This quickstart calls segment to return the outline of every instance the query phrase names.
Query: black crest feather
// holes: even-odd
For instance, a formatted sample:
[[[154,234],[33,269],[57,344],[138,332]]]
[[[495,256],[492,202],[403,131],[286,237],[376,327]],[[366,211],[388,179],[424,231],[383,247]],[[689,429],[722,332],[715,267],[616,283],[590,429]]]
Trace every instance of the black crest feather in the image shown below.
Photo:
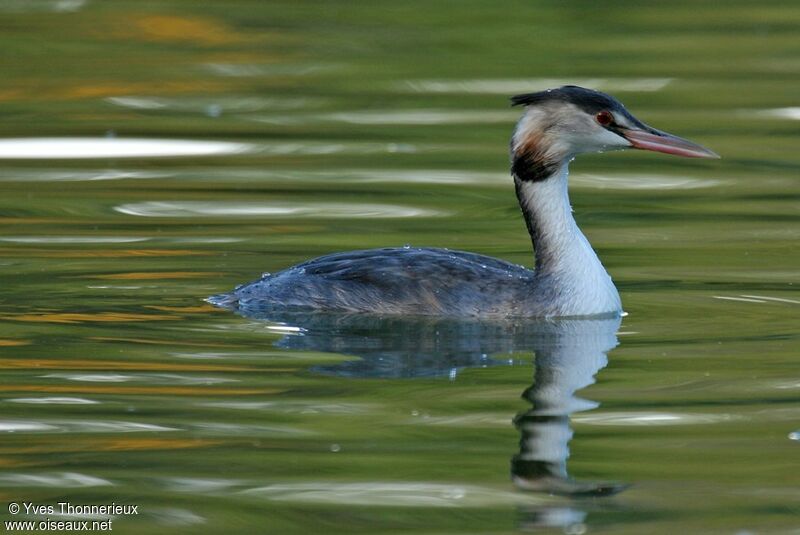
[[[603,92],[572,85],[569,85],[538,92],[516,95],[510,98],[512,106],[523,105],[536,105],[546,102],[557,101],[570,103],[590,114],[594,114],[601,111],[614,111],[624,116],[634,124],[644,126],[626,110],[623,104],[613,97]]]
[[[559,88],[526,94],[522,94],[511,97],[512,105],[534,105],[549,101],[557,101],[568,102],[587,110],[594,110],[623,108],[622,104],[612,96],[601,92],[577,86],[568,85]]]

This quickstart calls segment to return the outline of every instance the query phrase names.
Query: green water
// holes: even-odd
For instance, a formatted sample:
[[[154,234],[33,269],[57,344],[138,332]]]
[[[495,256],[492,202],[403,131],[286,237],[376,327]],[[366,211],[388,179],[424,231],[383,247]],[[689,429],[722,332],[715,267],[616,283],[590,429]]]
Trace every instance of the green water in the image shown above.
[[[0,475],[2,520],[65,520],[74,516],[7,514],[9,503],[138,504],[138,514],[113,518],[114,533],[196,533],[798,533],[800,428],[799,156],[800,9],[795,2],[446,2],[164,2],[0,1],[0,138],[83,138],[76,146],[64,140],[0,144]],[[347,249],[409,244],[469,250],[529,265],[533,258],[507,170],[507,142],[518,111],[508,108],[507,96],[565,83],[586,85],[615,94],[643,121],[711,147],[723,160],[699,161],[638,152],[583,156],[573,163],[571,191],[576,217],[617,284],[628,316],[598,334],[570,326],[480,325],[403,320],[330,318],[301,331],[212,308],[202,298],[316,255]],[[541,450],[530,468],[552,475],[543,492],[520,489],[509,474],[531,448]],[[154,144],[173,156],[152,157],[152,145],[130,145],[132,139],[228,142],[224,146]],[[550,384],[559,395],[550,414],[537,413]],[[216,151],[213,155],[174,155],[187,150]],[[596,492],[562,492],[585,484]]]

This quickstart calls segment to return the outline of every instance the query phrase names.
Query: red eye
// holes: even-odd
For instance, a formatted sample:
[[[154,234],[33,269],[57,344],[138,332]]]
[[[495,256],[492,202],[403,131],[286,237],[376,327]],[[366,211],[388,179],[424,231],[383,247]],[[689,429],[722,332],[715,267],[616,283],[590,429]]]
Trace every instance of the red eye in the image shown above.
[[[602,111],[597,113],[595,117],[598,123],[603,126],[607,126],[613,123],[614,121],[613,115],[607,111]]]

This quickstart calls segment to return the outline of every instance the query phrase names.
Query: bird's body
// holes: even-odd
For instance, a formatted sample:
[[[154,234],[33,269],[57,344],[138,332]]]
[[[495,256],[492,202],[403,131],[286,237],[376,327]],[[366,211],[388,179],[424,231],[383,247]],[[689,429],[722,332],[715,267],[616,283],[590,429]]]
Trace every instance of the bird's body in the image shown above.
[[[693,157],[714,157],[713,153],[688,141],[651,129],[634,118],[612,97],[586,89],[569,86],[555,90],[514,97],[513,103],[526,105],[526,112],[518,124],[511,145],[512,172],[520,206],[535,249],[537,269],[531,270],[505,261],[472,253],[442,249],[401,247],[337,253],[310,260],[209,299],[212,303],[246,312],[285,308],[364,313],[418,315],[556,317],[614,314],[621,312],[621,301],[614,284],[572,216],[568,193],[568,164],[577,153],[634,147]]]
[[[534,272],[523,267],[487,256],[467,252],[430,248],[399,247],[345,252],[328,255],[305,262],[236,289],[234,298],[238,308],[256,306],[307,307],[345,312],[369,312],[381,314],[406,314],[447,315],[453,310],[463,311],[463,315],[513,315],[525,303],[524,294],[534,281]],[[271,298],[265,302],[263,295]]]

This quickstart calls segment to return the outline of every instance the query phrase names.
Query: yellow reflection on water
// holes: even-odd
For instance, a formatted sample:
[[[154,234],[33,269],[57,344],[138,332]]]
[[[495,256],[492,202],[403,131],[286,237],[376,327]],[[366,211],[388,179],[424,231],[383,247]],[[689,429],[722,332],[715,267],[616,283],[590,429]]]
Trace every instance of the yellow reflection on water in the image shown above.
[[[179,449],[198,448],[217,445],[225,442],[220,440],[194,439],[188,439],[140,437],[133,438],[128,437],[121,439],[92,440],[91,449],[98,451],[116,451],[139,450],[172,449]]]
[[[219,313],[220,309],[209,304],[205,304],[200,306],[187,306],[183,307],[150,305],[144,307],[146,308],[163,311],[173,312],[194,313]]]
[[[141,257],[186,256],[208,255],[212,253],[204,251],[196,250],[174,249],[138,249],[104,250],[100,249],[92,250],[77,250],[73,251],[67,250],[54,251],[42,249],[18,248],[4,248],[3,251],[4,256],[22,257],[55,258],[108,258]]]
[[[0,392],[78,393],[109,394],[175,395],[204,396],[237,395],[275,394],[283,392],[287,389],[275,388],[210,388],[206,386],[198,387],[148,386],[90,385],[0,385]]]
[[[137,338],[109,337],[88,337],[89,340],[120,342],[146,344],[159,345],[205,347],[228,348],[247,347],[238,344],[226,343],[196,342],[192,342],[173,340],[161,340]]]
[[[66,99],[67,100],[108,98],[133,93],[152,91],[153,85],[149,82],[107,82],[87,84],[83,83],[75,84],[65,84],[50,88],[43,88],[32,93],[27,85],[23,82],[20,87],[8,88],[0,92],[0,101],[4,102],[13,101]],[[197,84],[193,82],[173,81],[160,81],[158,88],[160,94],[180,94],[193,93],[197,91]],[[203,80],[203,89],[207,92],[221,93],[229,89],[229,85],[221,81]],[[108,114],[103,116],[108,118]]]
[[[42,359],[2,359],[0,363],[0,369],[22,368],[27,369],[79,369],[157,371],[181,371],[185,372],[230,371],[245,372],[255,369],[247,366],[229,365],[195,364],[117,361],[106,360]],[[293,367],[279,371],[294,371]]]
[[[27,340],[1,339],[0,339],[0,347],[20,346],[25,345],[29,345],[31,342]]]
[[[132,29],[127,37],[136,37],[151,41],[172,42],[191,42],[196,44],[215,45],[235,44],[252,40],[239,29],[231,28],[221,22],[208,17],[195,17],[167,15],[143,15],[125,19],[125,27]]]
[[[152,321],[173,320],[183,319],[177,315],[124,313],[116,312],[102,312],[100,313],[55,313],[21,314],[8,314],[0,316],[1,319],[29,322],[54,323],[78,323],[91,322],[118,323]]]
[[[65,441],[61,438],[53,440],[45,439],[40,439],[37,444],[26,444],[22,446],[10,445],[0,445],[0,452],[10,455],[27,454],[39,454],[59,452],[88,451],[123,451],[177,449],[199,448],[218,445],[224,442],[220,440],[149,437],[99,438],[95,436],[85,439],[73,435],[71,440]],[[7,459],[6,466],[21,466],[19,464]],[[0,457],[0,466],[3,466],[3,459]]]

